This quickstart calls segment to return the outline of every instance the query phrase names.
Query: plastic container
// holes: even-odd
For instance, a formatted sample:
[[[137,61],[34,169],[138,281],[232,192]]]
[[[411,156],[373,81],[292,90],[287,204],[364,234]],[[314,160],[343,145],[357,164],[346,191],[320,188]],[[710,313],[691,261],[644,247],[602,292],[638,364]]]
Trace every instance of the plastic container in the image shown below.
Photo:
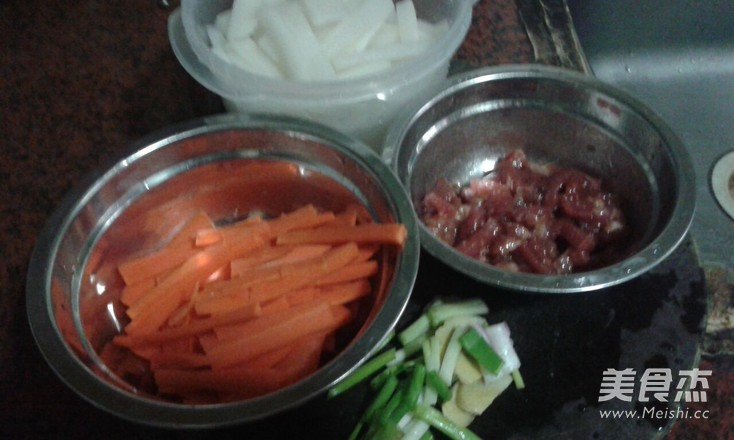
[[[231,7],[232,1],[205,1],[183,0],[180,7],[169,18],[169,38],[175,53],[183,67],[203,86],[222,97],[225,107],[228,111],[255,112],[282,114],[319,122],[358,138],[379,152],[386,129],[401,107],[415,99],[430,96],[447,76],[451,58],[463,41],[470,26],[472,11],[475,0],[413,0],[419,18],[433,23],[446,19],[450,28],[424,56],[403,63],[388,71],[359,78],[329,82],[299,82],[273,79],[253,74],[214,55],[209,45],[205,27],[213,22],[218,12]]]

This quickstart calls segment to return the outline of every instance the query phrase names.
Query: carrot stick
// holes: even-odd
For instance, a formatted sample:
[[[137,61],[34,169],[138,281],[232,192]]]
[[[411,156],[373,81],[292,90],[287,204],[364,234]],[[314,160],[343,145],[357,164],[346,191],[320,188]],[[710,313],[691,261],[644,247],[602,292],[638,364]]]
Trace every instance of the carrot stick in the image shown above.
[[[179,265],[197,251],[193,244],[193,239],[197,230],[208,227],[213,227],[213,222],[205,213],[200,211],[192,217],[172,239],[167,245],[155,252],[126,261],[118,266],[118,271],[127,285],[135,284],[155,276]]]
[[[270,368],[287,358],[294,350],[297,344],[294,344],[273,350],[248,361],[246,365],[251,368],[260,369]]]
[[[179,305],[190,298],[193,286],[232,259],[264,244],[262,238],[258,235],[252,235],[235,243],[222,243],[208,247],[193,256],[177,269],[162,282],[149,291],[147,295],[131,306],[127,311],[132,320],[125,328],[126,332],[130,334],[151,333],[157,331]]]
[[[273,300],[261,304],[262,311],[262,315],[266,316],[271,314],[275,314],[287,310],[290,306],[286,298],[281,296]]]
[[[339,284],[335,284],[323,289],[316,295],[315,299],[319,299],[327,301],[331,305],[342,305],[358,299],[364,297],[372,291],[370,283],[366,280],[362,279],[360,280]]]
[[[241,277],[243,273],[255,267],[283,256],[293,249],[293,246],[268,246],[253,255],[233,260],[230,264],[231,276],[232,278]]]
[[[357,280],[358,279],[367,278],[377,273],[378,269],[378,265],[376,261],[371,260],[366,262],[353,263],[324,276],[316,281],[316,285],[319,286]]]
[[[216,334],[212,330],[207,332],[199,335],[198,340],[200,347],[206,352],[212,348],[220,343],[219,339]]]
[[[123,289],[120,295],[120,300],[124,305],[129,306],[136,302],[150,290],[155,286],[156,282],[155,278],[147,278],[136,283],[127,285]]]
[[[306,307],[299,307],[299,312],[287,319],[280,320],[267,328],[257,331],[242,333],[235,339],[226,341],[206,353],[212,368],[221,368],[238,364],[275,349],[292,343],[306,335],[333,329],[337,323],[329,305],[322,301],[315,301]]]
[[[313,300],[316,295],[320,290],[319,288],[315,287],[308,287],[301,289],[297,290],[287,293],[284,297],[287,302],[291,306],[308,302]]]
[[[284,214],[279,217],[268,222],[270,225],[274,235],[296,229],[310,228],[321,225],[334,219],[334,214],[329,212],[320,215],[313,205],[309,204],[289,213]]]
[[[157,370],[170,368],[183,369],[199,368],[208,366],[208,361],[205,355],[198,353],[192,353],[169,351],[162,351],[150,357],[150,366],[152,370]]]
[[[360,244],[359,247],[359,254],[355,261],[356,262],[361,262],[369,260],[375,255],[376,255],[380,248],[380,246],[376,244]]]
[[[303,244],[312,243],[335,244],[347,242],[388,244],[402,246],[407,238],[407,231],[404,225],[395,223],[371,223],[354,226],[326,226],[314,229],[302,231],[290,231],[281,233],[277,235],[276,243],[280,245],[285,244]]]
[[[252,301],[266,301],[289,292],[308,286],[326,274],[345,266],[351,262],[358,254],[358,247],[353,243],[347,243],[331,250],[314,261],[309,260],[304,264],[288,266],[284,266],[281,272],[283,276],[279,279],[254,285],[250,289]]]
[[[235,323],[246,322],[262,315],[262,310],[259,303],[252,303],[243,307],[208,318],[193,320],[185,326],[178,327],[166,328],[154,333],[133,336],[127,335],[118,335],[113,338],[116,345],[131,347],[135,346],[159,344],[178,339],[202,334],[215,328],[216,327],[230,325]]]
[[[202,315],[209,315],[213,316],[217,315],[226,314],[232,310],[252,304],[257,303],[256,301],[251,301],[250,291],[244,290],[239,292],[223,294],[209,297],[201,297],[195,300],[193,307],[197,314]]]
[[[277,265],[281,265],[300,262],[306,260],[318,257],[326,253],[331,247],[331,245],[316,244],[314,245],[300,245],[293,248],[286,254],[269,262],[263,264],[263,266],[268,267]]]
[[[359,250],[354,243],[348,243],[329,250],[319,257],[280,266],[266,267],[251,271],[247,277],[235,279],[227,283],[217,284],[221,291],[220,295],[214,292],[210,295],[201,297],[194,306],[197,312],[201,314],[215,314],[249,301],[262,302],[269,301],[287,293],[306,287],[325,275],[350,263],[358,255]]]
[[[195,247],[205,247],[223,240],[224,236],[220,230],[216,229],[201,229],[196,232],[194,240]]]

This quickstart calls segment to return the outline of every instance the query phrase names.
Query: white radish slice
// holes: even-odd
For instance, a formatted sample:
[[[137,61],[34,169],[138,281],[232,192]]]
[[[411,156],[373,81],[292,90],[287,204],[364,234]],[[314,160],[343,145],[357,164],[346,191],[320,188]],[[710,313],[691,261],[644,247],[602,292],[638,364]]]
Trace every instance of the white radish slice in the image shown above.
[[[325,61],[318,42],[298,4],[290,2],[263,7],[260,12],[261,23],[264,32],[271,40],[279,65],[287,77],[294,80],[322,80],[331,78],[335,76],[329,63]]]
[[[257,14],[262,4],[262,0],[234,0],[231,10],[231,16],[227,34],[226,35],[228,40],[244,39],[250,37],[257,26],[258,22],[257,18]]]
[[[337,70],[342,70],[356,66],[362,63],[372,63],[382,61],[388,61],[392,63],[415,57],[427,50],[431,45],[427,42],[418,42],[407,44],[401,44],[385,47],[366,50],[362,52],[343,55],[332,59],[332,63]]]
[[[418,19],[416,13],[415,7],[412,0],[400,0],[395,5],[397,19],[399,30],[400,38],[403,43],[415,42],[419,40],[418,25]]]
[[[301,0],[301,4],[310,23],[315,27],[319,27],[335,23],[342,19],[346,12],[345,3],[341,0]]]
[[[273,78],[283,78],[283,75],[273,61],[265,55],[258,45],[250,38],[247,39],[232,41],[229,45],[232,61],[246,70],[252,73]]]
[[[343,79],[349,79],[356,78],[380,72],[384,72],[392,67],[392,63],[388,61],[375,61],[377,62],[361,63],[353,67],[342,70],[337,72],[337,77]]]
[[[212,25],[206,25],[206,32],[209,39],[210,44],[212,48],[212,53],[217,56],[229,62],[232,61],[227,49],[227,40],[220,30],[216,26]]]
[[[392,11],[394,11],[394,6],[391,0],[362,0],[360,4],[349,12],[326,37],[322,42],[323,49],[328,56],[332,56],[337,55],[353,45],[367,32],[371,29],[379,28]]]
[[[400,37],[397,23],[386,22],[380,28],[376,34],[372,38],[367,48],[374,48],[392,45],[400,43]]]
[[[215,18],[214,25],[225,37],[228,33],[229,25],[232,13],[230,9],[220,11]]]
[[[417,24],[418,28],[418,34],[420,40],[426,40],[433,41],[437,40],[447,33],[450,27],[446,20],[442,20],[435,23],[431,23],[424,20],[419,20]]]

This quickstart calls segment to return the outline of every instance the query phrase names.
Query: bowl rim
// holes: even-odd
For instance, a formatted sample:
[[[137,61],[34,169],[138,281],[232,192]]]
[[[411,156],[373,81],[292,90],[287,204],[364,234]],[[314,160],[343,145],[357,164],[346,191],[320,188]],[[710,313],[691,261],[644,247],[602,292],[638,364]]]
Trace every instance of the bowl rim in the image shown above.
[[[449,60],[465,38],[471,24],[472,10],[478,0],[456,0],[460,9],[457,19],[451,24],[449,31],[436,42],[436,47],[432,48],[431,53],[442,52],[442,57],[422,57],[403,63],[387,72],[372,74],[357,78],[326,82],[322,81],[306,82],[284,81],[250,73],[238,66],[232,65],[232,69],[246,79],[248,85],[254,83],[257,87],[247,89],[234,89],[219,76],[213,72],[208,64],[201,59],[204,54],[199,52],[189,37],[194,33],[184,25],[183,10],[186,5],[182,5],[174,10],[168,18],[168,33],[169,41],[176,57],[187,72],[204,87],[226,99],[236,101],[244,98],[253,99],[281,100],[287,102],[315,102],[335,100],[341,102],[359,102],[366,99],[374,99],[376,94],[388,96],[403,86],[426,76]]]
[[[410,170],[400,167],[399,162],[404,139],[414,122],[430,109],[435,103],[451,95],[456,91],[481,82],[512,79],[534,79],[558,82],[588,88],[619,101],[631,109],[650,125],[660,136],[668,150],[677,182],[675,191],[678,196],[668,221],[654,240],[623,261],[594,270],[566,275],[543,275],[505,271],[466,256],[436,238],[419,219],[419,225],[422,247],[450,267],[485,284],[526,293],[567,294],[589,292],[624,283],[654,268],[680,245],[687,235],[693,220],[696,203],[695,184],[695,172],[690,155],[679,137],[657,113],[632,95],[591,76],[560,67],[531,64],[510,64],[505,66],[481,68],[453,75],[446,80],[442,90],[429,99],[400,114],[388,130],[383,147],[383,159],[390,164],[410,194]],[[413,162],[415,157],[413,153],[407,162]]]
[[[394,327],[408,304],[417,275],[420,251],[417,221],[407,194],[394,174],[369,147],[354,139],[322,125],[294,118],[252,114],[220,114],[172,125],[152,133],[133,143],[130,152],[103,173],[90,172],[66,194],[41,231],[31,257],[26,279],[26,313],[33,337],[45,360],[60,379],[77,394],[95,406],[121,418],[145,425],[175,428],[203,428],[229,425],[258,420],[304,403],[322,393],[330,386],[349,374],[370,356]],[[383,306],[357,340],[352,341],[342,352],[306,379],[265,396],[237,402],[201,405],[186,405],[157,400],[112,385],[110,380],[103,380],[78,358],[61,336],[55,320],[51,299],[51,269],[62,237],[79,206],[120,168],[128,166],[129,162],[142,159],[146,154],[198,135],[230,129],[239,130],[277,130],[293,136],[305,136],[344,153],[372,176],[379,185],[390,188],[388,199],[396,219],[405,225],[409,233],[396,266],[391,292],[402,292],[402,295],[388,294]]]

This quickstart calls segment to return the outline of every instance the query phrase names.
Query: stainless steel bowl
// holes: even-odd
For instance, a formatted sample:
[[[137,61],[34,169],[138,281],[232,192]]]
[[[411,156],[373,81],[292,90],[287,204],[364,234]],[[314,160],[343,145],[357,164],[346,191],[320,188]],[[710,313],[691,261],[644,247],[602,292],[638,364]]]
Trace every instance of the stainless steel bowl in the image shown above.
[[[619,195],[633,235],[625,251],[627,257],[622,261],[600,269],[566,275],[548,276],[504,271],[465,256],[438,239],[421,224],[421,244],[433,255],[455,269],[487,284],[523,291],[562,293],[589,291],[624,282],[649,270],[671,253],[686,235],[692,219],[695,205],[694,171],[689,156],[679,140],[660,118],[634,98],[591,77],[560,69],[540,66],[509,66],[474,71],[450,79],[445,89],[415,111],[406,113],[393,127],[386,138],[385,151],[416,207],[440,176],[462,184],[491,170],[496,160],[515,148],[522,148],[533,161],[573,167],[602,178],[608,189]]]
[[[302,403],[320,393],[367,358],[396,323],[408,301],[417,272],[419,245],[415,216],[405,191],[388,167],[363,144],[321,126],[285,118],[239,115],[226,115],[207,118],[167,129],[135,144],[134,152],[68,195],[43,230],[33,254],[27,279],[27,312],[34,337],[48,363],[68,386],[93,404],[122,418],[146,424],[170,427],[208,427],[258,419]],[[392,252],[381,262],[387,281],[387,293],[373,306],[372,313],[343,351],[308,378],[274,393],[244,401],[207,405],[186,405],[167,401],[142,391],[111,372],[100,358],[99,348],[120,330],[125,314],[119,303],[120,289],[111,288],[103,270],[96,269],[100,254],[124,255],[146,244],[145,214],[157,208],[156,227],[176,224],[187,211],[206,207],[215,220],[250,210],[252,192],[242,191],[229,198],[225,190],[217,199],[199,196],[230,179],[237,164],[262,159],[286,160],[297,164],[302,172],[316,171],[342,184],[314,188],[299,184],[288,187],[270,185],[256,189],[257,208],[282,212],[309,202],[326,209],[334,209],[345,193],[363,203],[376,221],[404,223],[408,231],[407,243],[400,252]],[[169,209],[158,209],[172,200],[185,200]]]

